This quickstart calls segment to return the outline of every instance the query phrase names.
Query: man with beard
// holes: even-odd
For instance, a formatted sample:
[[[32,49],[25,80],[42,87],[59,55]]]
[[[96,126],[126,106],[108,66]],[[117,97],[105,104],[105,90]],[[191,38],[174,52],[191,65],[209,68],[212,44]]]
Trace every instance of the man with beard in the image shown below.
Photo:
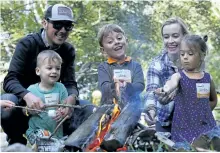
[[[79,93],[75,79],[75,71],[74,66],[75,54],[75,50],[73,46],[67,42],[65,42],[68,37],[74,26],[73,14],[71,8],[61,4],[55,4],[57,5],[49,6],[45,13],[44,19],[42,21],[42,28],[39,33],[30,34],[22,39],[17,43],[15,51],[11,61],[9,69],[7,74],[4,80],[3,88],[7,94],[1,96],[1,99],[13,101],[16,105],[22,106],[26,106],[32,109],[42,109],[44,105],[40,98],[36,96],[29,92],[26,88],[32,84],[40,82],[40,78],[35,74],[36,62],[37,56],[41,51],[51,49],[49,50],[53,50],[59,54],[63,60],[60,78],[61,79],[57,80],[62,82],[66,88],[68,92],[68,96],[63,102],[67,104],[74,105],[78,103],[82,104],[89,103],[85,101],[78,101],[77,98]],[[26,144],[26,140],[23,136],[28,127],[28,123],[29,117],[24,114],[21,109],[14,108],[6,115],[1,115],[1,121],[2,127],[5,132],[8,136],[9,144],[18,143]],[[79,110],[75,110],[73,114],[73,110],[67,107],[64,112],[63,116],[74,114]],[[87,111],[87,113],[77,113],[82,115],[84,117],[92,112],[91,107],[87,107],[87,109],[83,109],[83,111]],[[66,129],[66,134],[69,134],[74,130],[69,128],[68,124],[63,128]],[[30,112],[32,115],[38,112]],[[15,95],[18,98],[14,98]],[[80,120],[83,121],[84,119]]]

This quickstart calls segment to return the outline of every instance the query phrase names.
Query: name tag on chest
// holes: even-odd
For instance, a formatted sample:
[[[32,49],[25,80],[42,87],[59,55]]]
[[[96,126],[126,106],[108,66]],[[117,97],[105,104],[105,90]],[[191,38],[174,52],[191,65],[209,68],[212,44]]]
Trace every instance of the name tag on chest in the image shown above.
[[[131,71],[126,69],[116,69],[113,71],[114,77],[114,79],[123,80],[127,82],[131,82]]]
[[[198,98],[209,98],[210,94],[210,83],[196,83],[197,97]]]
[[[50,94],[44,94],[45,102],[45,104],[58,104],[59,102],[59,93],[52,93]]]

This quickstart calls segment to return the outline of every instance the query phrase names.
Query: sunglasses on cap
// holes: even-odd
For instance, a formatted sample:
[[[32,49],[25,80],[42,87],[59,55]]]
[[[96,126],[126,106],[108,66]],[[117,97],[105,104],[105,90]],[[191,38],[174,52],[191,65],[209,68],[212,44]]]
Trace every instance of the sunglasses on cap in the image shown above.
[[[52,24],[53,24],[53,28],[57,30],[60,30],[64,27],[66,31],[71,31],[73,29],[74,25],[71,21],[52,21],[48,19],[47,20],[48,22]]]

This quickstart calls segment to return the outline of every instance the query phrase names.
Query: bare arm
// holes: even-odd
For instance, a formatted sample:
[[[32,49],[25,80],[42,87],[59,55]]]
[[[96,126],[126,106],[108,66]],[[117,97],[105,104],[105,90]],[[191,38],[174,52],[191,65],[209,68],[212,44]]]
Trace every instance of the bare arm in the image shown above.
[[[217,95],[214,82],[213,81],[211,77],[210,91],[210,106],[212,111],[216,106],[217,104]]]
[[[171,99],[173,99],[176,94],[178,85],[179,85],[179,82],[181,77],[179,73],[175,73],[171,76],[170,80],[168,80],[162,88],[157,88],[154,93],[158,96],[158,101],[163,105],[165,105],[169,103]]]
[[[177,88],[181,77],[179,73],[176,73],[172,75],[170,80],[167,81],[163,88],[163,91],[166,93],[171,93]]]

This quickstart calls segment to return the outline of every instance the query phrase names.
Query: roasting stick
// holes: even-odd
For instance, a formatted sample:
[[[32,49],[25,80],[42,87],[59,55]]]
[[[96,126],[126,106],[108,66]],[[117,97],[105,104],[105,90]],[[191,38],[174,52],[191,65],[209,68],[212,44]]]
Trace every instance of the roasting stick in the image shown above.
[[[44,105],[44,108],[55,107],[65,107],[76,108],[80,109],[90,106],[96,107],[94,105],[90,104],[82,106],[74,105],[60,104],[53,104],[47,105],[48,104]],[[24,109],[32,111],[43,112],[47,113],[47,111],[43,110],[35,109],[24,106],[13,106],[11,107]]]
[[[32,111],[43,112],[47,113],[47,111],[43,110],[35,109],[29,108],[25,106],[12,106],[12,107],[24,109]]]
[[[44,108],[55,107],[67,107],[80,109],[90,106],[97,107],[95,105],[89,104],[81,106],[77,105],[73,105],[63,104],[46,104],[45,103]]]
[[[56,133],[59,128],[63,123],[65,120],[69,118],[69,115],[66,115],[60,122],[56,127],[54,131],[49,137],[48,139],[49,139]]]

